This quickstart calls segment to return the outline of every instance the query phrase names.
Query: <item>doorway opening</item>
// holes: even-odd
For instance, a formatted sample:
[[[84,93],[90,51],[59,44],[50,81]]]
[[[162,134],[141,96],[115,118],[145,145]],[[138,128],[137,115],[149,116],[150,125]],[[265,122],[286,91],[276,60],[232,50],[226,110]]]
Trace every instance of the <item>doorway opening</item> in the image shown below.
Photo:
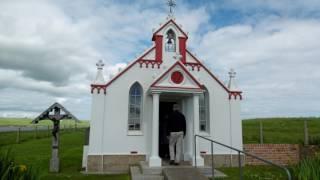
[[[169,115],[173,112],[173,105],[177,103],[178,102],[172,101],[168,102],[160,102],[159,111],[159,155],[162,159],[166,160],[170,159],[169,152],[169,141],[167,137],[167,129],[168,119]]]

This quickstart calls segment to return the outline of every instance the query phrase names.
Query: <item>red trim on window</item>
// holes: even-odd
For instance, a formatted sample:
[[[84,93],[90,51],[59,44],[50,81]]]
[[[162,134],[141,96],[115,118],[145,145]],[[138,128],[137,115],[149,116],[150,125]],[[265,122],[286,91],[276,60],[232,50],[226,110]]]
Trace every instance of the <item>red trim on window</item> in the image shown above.
[[[200,89],[203,89],[203,87],[193,76],[180,62],[181,61],[178,61],[174,64],[155,81],[153,82],[155,83],[152,83],[151,87],[155,87],[156,84],[168,73],[177,65],[181,67],[184,72],[189,76],[190,76],[193,81],[197,84]]]
[[[156,50],[155,55],[156,56],[155,59],[157,62],[162,62],[162,49],[163,41],[162,43],[163,39],[163,36],[159,35],[158,34],[155,38],[155,46]]]
[[[174,22],[171,18],[170,20],[161,26],[158,30],[153,33],[152,41],[153,40],[154,42],[156,34],[160,31],[167,25],[171,22],[175,25],[178,29],[186,38],[187,40],[188,37],[186,33],[175,23],[175,20]]]
[[[180,60],[184,63],[186,63],[186,42],[187,38],[183,37],[179,37],[179,51],[181,56],[182,54],[182,59]]]

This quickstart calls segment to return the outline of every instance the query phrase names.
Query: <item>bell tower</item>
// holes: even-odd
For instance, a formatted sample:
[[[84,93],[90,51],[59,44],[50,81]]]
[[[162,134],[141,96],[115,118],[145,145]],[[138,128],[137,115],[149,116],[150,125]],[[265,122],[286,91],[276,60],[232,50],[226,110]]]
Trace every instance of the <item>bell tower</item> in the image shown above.
[[[187,34],[181,29],[181,25],[177,25],[175,21],[175,19],[173,15],[173,9],[176,5],[174,1],[173,0],[169,0],[168,3],[167,3],[170,9],[167,19],[167,22],[160,26],[160,28],[154,32],[152,39],[155,43],[155,60],[162,63],[162,62],[166,63],[172,61],[177,61],[175,57],[180,56],[182,57],[180,58],[179,58],[182,63],[186,63],[186,42],[188,38]]]

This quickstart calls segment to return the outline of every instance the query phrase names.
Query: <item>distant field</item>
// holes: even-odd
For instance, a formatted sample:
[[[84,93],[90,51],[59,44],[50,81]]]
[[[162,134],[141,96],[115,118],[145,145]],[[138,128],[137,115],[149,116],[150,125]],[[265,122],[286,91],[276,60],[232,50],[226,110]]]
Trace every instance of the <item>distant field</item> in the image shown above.
[[[243,137],[244,143],[259,143],[259,122],[262,121],[263,125],[264,143],[288,143],[292,144],[297,143],[303,143],[304,135],[304,119],[308,120],[309,137],[316,137],[320,138],[320,118],[262,118],[260,119],[256,119],[244,120],[242,121],[243,127]]]
[[[31,124],[32,119],[26,118],[0,118],[0,126],[34,126],[34,124]],[[74,120],[64,120],[61,122],[61,126],[63,129],[64,125],[66,127],[74,126],[75,122]],[[89,125],[89,121],[80,121],[80,123],[77,123],[77,127],[88,127]],[[37,125],[44,125],[42,126],[52,125],[52,122],[47,120],[42,120],[44,121],[40,121]]]
[[[259,119],[248,119],[242,121],[243,127],[243,139],[244,143],[259,143],[259,121],[263,121],[264,143],[302,143],[304,136],[304,119],[308,120],[309,136],[313,137],[316,136],[320,138],[320,118],[263,118]],[[32,119],[22,118],[0,118],[0,126],[35,126],[31,123]],[[75,121],[71,120],[65,120],[61,122],[61,129],[65,128],[74,127]],[[89,127],[89,121],[82,121],[79,123],[77,123],[77,127]],[[36,125],[42,126],[40,125],[47,126],[53,124],[49,121],[42,121]]]

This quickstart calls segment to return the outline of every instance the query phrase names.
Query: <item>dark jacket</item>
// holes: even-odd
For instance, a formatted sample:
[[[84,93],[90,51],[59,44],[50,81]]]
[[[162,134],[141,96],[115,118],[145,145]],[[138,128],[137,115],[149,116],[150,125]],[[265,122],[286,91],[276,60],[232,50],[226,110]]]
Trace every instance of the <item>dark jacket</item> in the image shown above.
[[[170,134],[170,132],[176,132],[183,131],[184,135],[186,134],[186,123],[185,116],[181,113],[178,111],[173,111],[169,116],[168,121],[167,132],[167,136],[171,135]]]

